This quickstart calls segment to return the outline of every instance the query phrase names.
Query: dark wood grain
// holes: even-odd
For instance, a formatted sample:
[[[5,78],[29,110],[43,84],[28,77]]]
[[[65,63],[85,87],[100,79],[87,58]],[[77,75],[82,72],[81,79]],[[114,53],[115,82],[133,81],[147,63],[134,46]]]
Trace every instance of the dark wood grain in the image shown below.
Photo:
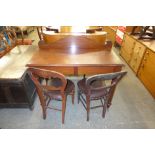
[[[66,75],[80,75],[84,73],[90,75],[92,75],[98,73],[106,73],[111,72],[120,71],[121,69],[124,65],[123,63],[115,53],[107,51],[99,51],[93,52],[95,51],[84,52],[79,54],[69,51],[65,50],[61,50],[55,49],[57,50],[47,49],[49,50],[38,49],[35,53],[31,60],[27,63],[26,67],[36,67],[53,70],[58,71]]]

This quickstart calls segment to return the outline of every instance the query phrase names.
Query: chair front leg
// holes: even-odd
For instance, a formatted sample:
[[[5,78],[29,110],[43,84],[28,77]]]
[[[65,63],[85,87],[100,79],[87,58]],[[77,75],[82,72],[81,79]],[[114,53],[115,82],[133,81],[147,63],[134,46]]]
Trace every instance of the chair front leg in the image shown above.
[[[106,102],[105,102],[103,107],[102,116],[104,119],[105,117],[107,106]]]
[[[73,90],[72,95],[72,104],[74,104],[74,102],[75,90]]]
[[[46,106],[42,104],[41,103],[43,114],[43,119],[46,119]]]
[[[78,105],[80,101],[80,90],[78,90]]]
[[[46,119],[46,109],[47,109],[46,105],[46,101],[45,100],[41,98],[40,101],[41,99],[41,104],[43,115],[43,119]]]
[[[62,123],[64,124],[65,117],[66,103],[66,95],[63,95],[62,100]]]
[[[87,111],[87,121],[89,121],[89,117],[90,109],[90,96],[88,95],[87,94],[86,99]]]

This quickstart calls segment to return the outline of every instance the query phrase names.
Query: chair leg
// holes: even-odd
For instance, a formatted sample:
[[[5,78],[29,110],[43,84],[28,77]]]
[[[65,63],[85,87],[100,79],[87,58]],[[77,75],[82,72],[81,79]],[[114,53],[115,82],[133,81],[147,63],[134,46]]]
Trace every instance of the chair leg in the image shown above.
[[[90,97],[88,96],[86,96],[86,100],[87,110],[87,121],[89,121],[89,117],[90,109]]]
[[[66,104],[66,96],[64,95],[62,99],[62,122],[64,125],[65,116]]]
[[[107,102],[105,102],[103,107],[102,116],[104,119],[105,117],[107,106]]]
[[[74,100],[75,92],[73,89],[72,98],[72,104],[74,104]]]
[[[78,89],[78,105],[80,101],[80,91]]]
[[[46,110],[45,106],[42,105],[43,117],[43,119],[46,119]]]

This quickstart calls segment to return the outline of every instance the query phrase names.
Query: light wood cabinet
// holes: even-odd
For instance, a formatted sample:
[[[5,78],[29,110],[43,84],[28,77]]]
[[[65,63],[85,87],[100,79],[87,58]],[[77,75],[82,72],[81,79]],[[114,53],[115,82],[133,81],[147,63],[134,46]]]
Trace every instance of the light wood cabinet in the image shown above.
[[[121,55],[128,64],[129,64],[132,57],[133,51],[136,43],[135,39],[130,36],[126,34],[125,33],[124,38],[122,44],[121,51],[120,55],[121,53]]]
[[[146,50],[146,46],[141,43],[132,36],[127,34],[125,34],[124,37],[122,44],[121,51],[121,55],[128,64],[137,75],[138,70],[142,60],[144,54]]]
[[[131,68],[132,68],[135,73],[137,73],[138,70],[141,63],[141,61],[145,52],[146,48],[144,45],[139,42],[137,42],[136,41],[135,46],[132,52],[133,52],[132,55],[131,59],[129,64]]]
[[[138,74],[139,79],[142,81],[145,86],[150,92],[155,99],[155,52],[149,49],[147,49],[141,64]]]
[[[142,82],[146,88],[147,88],[154,98],[155,98],[155,41],[148,41],[138,40],[136,36],[132,36],[126,33],[125,34],[123,40],[120,54],[136,74],[138,77]]]

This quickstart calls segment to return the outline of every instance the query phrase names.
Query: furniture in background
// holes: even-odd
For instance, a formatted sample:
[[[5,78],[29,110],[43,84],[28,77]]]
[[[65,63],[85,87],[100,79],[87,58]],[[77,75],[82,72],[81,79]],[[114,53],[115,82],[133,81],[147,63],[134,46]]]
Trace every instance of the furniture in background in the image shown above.
[[[140,31],[139,32],[135,32],[138,26],[134,26],[132,30],[131,35],[139,35],[139,38],[137,39],[155,39],[155,26],[142,26]]]
[[[138,73],[138,77],[142,82],[144,85],[150,92],[155,99],[155,47],[154,50],[147,48],[146,49],[146,50],[140,66],[139,69]]]
[[[140,42],[130,35],[128,35],[127,32],[124,36],[124,37],[121,49],[121,53],[120,53],[121,55],[133,70],[136,74],[137,74],[139,67],[141,63],[141,61],[145,52],[146,48],[146,46]]]
[[[131,35],[127,33],[125,33],[123,40],[120,54],[131,68],[142,82],[146,88],[147,88],[154,98],[155,98],[155,80],[154,82],[155,74],[155,52],[155,41],[153,40],[139,40],[139,35]]]
[[[10,28],[6,27],[8,28],[3,29],[0,34],[1,36],[0,38],[2,39],[0,40],[4,40],[0,42],[3,43],[4,46],[4,42],[6,47],[5,50],[0,52],[0,58],[6,54],[13,48],[17,45],[30,45],[32,44],[32,40],[30,39],[18,39],[15,31],[13,31],[15,30]]]
[[[102,74],[96,75],[86,78],[84,77],[82,80],[78,81],[78,103],[81,102],[86,110],[87,112],[87,121],[89,121],[89,117],[90,109],[98,108],[101,107],[103,108],[102,112],[102,116],[103,118],[105,117],[106,109],[110,107],[111,105],[112,100],[116,87],[116,86],[118,83],[127,72],[123,71],[122,72],[118,72],[107,74]],[[90,105],[92,100],[99,100],[101,101],[101,105],[96,106],[92,106]]]
[[[40,40],[43,40],[43,35],[44,31],[49,31],[53,33],[59,33],[59,30],[55,28],[52,28],[52,26],[37,26],[37,32]]]
[[[116,37],[116,34],[117,26],[105,26],[104,25],[103,30],[107,32],[107,40],[113,41],[112,42],[113,46],[114,45]]]
[[[87,29],[86,28],[86,33],[95,33],[96,31],[99,32],[103,31],[103,28],[101,27],[97,28],[93,28],[89,29],[91,28]]]
[[[24,38],[25,33],[27,36],[30,32],[34,31],[34,26],[12,26],[12,27],[15,31],[17,35],[20,34],[22,38],[23,40]]]
[[[35,86],[33,82],[27,73],[27,69],[25,66],[30,59],[34,53],[34,47],[29,45],[19,45],[21,46],[17,46],[10,50],[10,52],[2,57],[0,60],[0,108],[28,108],[33,109],[33,104],[35,97]]]
[[[107,39],[111,41],[112,41],[113,45],[116,45],[114,46],[118,45],[120,46],[122,42],[123,38],[124,31],[125,32],[132,32],[134,26],[103,26],[103,30],[107,32]],[[136,27],[138,28],[134,31],[137,32],[142,28],[139,26]]]
[[[7,47],[9,47],[4,35],[5,34],[0,34],[0,58],[4,56],[9,50],[9,48]]]
[[[47,108],[62,111],[62,123],[64,123],[65,117],[66,104],[67,96],[70,95],[72,96],[72,102],[74,105],[74,96],[75,88],[74,84],[71,80],[67,79],[66,78],[63,74],[53,71],[46,70],[34,68],[29,68],[29,74],[35,85],[40,101],[43,113],[43,118],[46,119],[46,112]],[[49,106],[49,104],[51,100],[55,100],[62,101],[62,109],[58,109],[51,106]]]
[[[59,33],[59,29],[55,28],[54,28],[51,26],[45,26],[46,31],[53,31],[55,33]]]
[[[33,83],[31,79],[27,73],[28,72],[24,72],[24,73],[21,77],[8,79],[0,79],[0,108],[30,108],[28,109],[33,110],[33,104],[35,97],[35,88]]]
[[[40,40],[43,40],[42,34],[43,32],[43,27],[41,26],[37,26],[37,32]]]

